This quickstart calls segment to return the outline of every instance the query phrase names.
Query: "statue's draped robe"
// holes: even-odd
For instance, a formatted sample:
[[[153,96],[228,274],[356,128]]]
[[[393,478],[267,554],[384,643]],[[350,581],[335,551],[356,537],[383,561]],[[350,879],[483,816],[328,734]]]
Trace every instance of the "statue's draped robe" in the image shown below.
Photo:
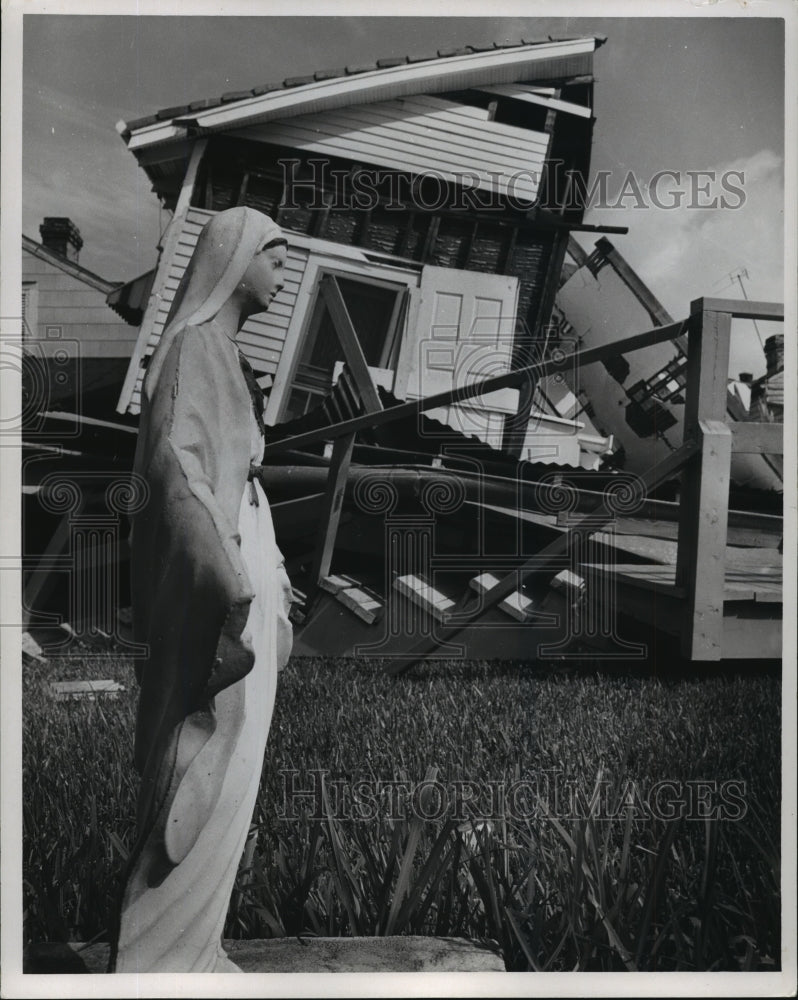
[[[123,890],[115,971],[216,971],[234,968],[221,951],[220,939],[234,878],[252,817],[275,693],[276,675],[291,651],[290,587],[275,540],[268,503],[259,483],[248,484],[249,465],[260,460],[263,444],[232,334],[211,319],[196,324],[175,322],[157,357],[157,377],[148,380],[134,470],[147,481],[150,500],[134,520],[131,539],[132,593],[135,639],[148,644],[149,654],[137,669],[141,688],[135,740],[135,764],[143,777],[138,808],[138,836]],[[226,268],[240,241],[224,238],[223,264]],[[246,214],[243,227],[259,226],[258,239],[264,241],[261,222]],[[236,271],[251,258],[251,252],[237,260]],[[204,314],[192,304],[189,320]],[[189,277],[184,302],[193,292]]]

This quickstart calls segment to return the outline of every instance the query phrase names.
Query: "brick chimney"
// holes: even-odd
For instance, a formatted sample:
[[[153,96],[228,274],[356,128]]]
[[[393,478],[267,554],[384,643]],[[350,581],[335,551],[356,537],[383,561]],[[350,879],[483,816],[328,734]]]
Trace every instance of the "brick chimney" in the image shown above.
[[[84,246],[79,230],[69,218],[61,217],[45,217],[39,228],[42,243],[46,248],[59,254],[69,260],[77,263],[80,250]]]

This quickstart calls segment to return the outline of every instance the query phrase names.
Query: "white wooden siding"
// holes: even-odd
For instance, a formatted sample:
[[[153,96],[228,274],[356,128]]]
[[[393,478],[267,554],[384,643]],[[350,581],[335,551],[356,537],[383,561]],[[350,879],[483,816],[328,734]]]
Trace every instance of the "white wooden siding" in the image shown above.
[[[291,244],[288,249],[284,286],[266,313],[262,313],[247,320],[238,339],[244,353],[258,372],[274,375],[281,355],[285,337],[307,261],[307,249]],[[196,208],[190,208],[178,237],[175,252],[170,260],[163,263],[167,270],[163,281],[160,303],[150,330],[142,329],[140,335],[146,338],[145,356],[151,355],[159,343],[176,291],[194,252],[201,230],[214,213]],[[137,376],[128,407],[130,412],[139,413],[141,404],[141,385],[144,372],[142,368]]]
[[[108,282],[105,289],[98,287],[99,279],[90,275],[84,279],[74,264],[71,272],[23,247],[22,268],[23,315],[26,322],[25,338],[38,343],[37,351],[46,357],[62,350],[67,342],[75,342],[66,349],[86,359],[131,357],[138,332],[107,305],[106,296],[112,285]]]
[[[536,197],[549,143],[548,134],[490,121],[486,111],[428,96],[415,97],[345,108],[292,118],[232,131],[231,135],[408,172],[415,175],[432,173],[452,182],[462,181],[463,175],[476,178],[478,188],[493,191],[532,203]]]

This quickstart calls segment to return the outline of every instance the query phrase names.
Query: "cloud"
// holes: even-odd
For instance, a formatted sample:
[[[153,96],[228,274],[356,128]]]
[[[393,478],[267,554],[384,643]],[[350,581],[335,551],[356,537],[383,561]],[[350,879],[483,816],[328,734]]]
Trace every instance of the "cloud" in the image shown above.
[[[159,228],[159,206],[147,180],[113,127],[119,116],[117,108],[96,101],[80,102],[73,96],[38,81],[31,81],[24,94],[23,145],[23,197],[22,232],[38,241],[40,222],[49,215],[69,217],[79,227],[84,243],[79,262],[109,280],[128,280],[155,265]]]

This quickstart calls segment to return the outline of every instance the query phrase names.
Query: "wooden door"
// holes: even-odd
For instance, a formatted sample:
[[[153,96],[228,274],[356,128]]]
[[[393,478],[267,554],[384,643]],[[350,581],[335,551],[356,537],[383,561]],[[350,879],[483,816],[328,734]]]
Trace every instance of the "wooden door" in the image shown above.
[[[420,287],[411,290],[411,302],[408,325],[398,359],[393,393],[402,399],[417,399],[505,373],[511,369],[519,284],[515,277],[428,266],[423,269]],[[433,409],[426,414],[465,435],[472,435],[496,448],[500,448],[505,417],[517,413],[518,390],[506,389],[469,400],[467,404]]]

